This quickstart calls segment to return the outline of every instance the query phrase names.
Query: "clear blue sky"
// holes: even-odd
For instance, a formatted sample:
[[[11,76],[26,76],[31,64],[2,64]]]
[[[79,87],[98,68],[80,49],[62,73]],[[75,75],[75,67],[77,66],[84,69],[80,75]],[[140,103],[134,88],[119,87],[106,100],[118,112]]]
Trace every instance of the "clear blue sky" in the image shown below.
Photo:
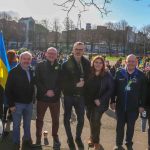
[[[107,17],[101,18],[101,16],[98,12],[98,11],[93,8],[90,9],[90,11],[84,12],[81,17],[82,21],[82,27],[85,27],[85,23],[91,22],[93,26],[94,25],[103,24],[110,21],[113,22],[117,22],[124,19],[129,23],[129,25],[138,27],[139,30],[143,25],[145,25],[150,24],[150,7],[147,6],[150,5],[150,0],[143,0],[139,1],[129,0],[112,0],[112,3],[107,7],[112,11]],[[51,23],[55,17],[56,18],[57,18],[62,22],[66,16],[66,13],[60,9],[60,8],[53,5],[55,1],[59,2],[62,0],[10,0],[0,0],[0,11],[13,11],[18,13],[20,18],[21,17],[28,17],[32,16],[35,19],[40,20],[45,19],[49,19]],[[70,18],[74,21],[75,25],[77,24],[78,16],[78,11],[74,10],[70,13]],[[99,1],[103,1],[101,0],[97,0],[97,2]]]
[[[150,0],[143,0],[139,1],[129,0],[112,0],[112,2],[110,6],[109,7],[111,11],[112,9],[112,13],[107,16],[109,17],[105,17],[105,19],[110,21],[112,20],[116,21],[124,19],[132,26],[137,26],[139,28],[143,26],[144,25],[150,24]]]

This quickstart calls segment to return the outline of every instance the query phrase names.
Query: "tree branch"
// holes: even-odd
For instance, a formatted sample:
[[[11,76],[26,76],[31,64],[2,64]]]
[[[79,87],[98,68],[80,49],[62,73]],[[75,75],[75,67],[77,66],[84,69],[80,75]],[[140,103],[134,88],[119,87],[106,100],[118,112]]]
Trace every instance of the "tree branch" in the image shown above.
[[[62,3],[53,3],[56,5],[62,7],[64,11],[67,11],[67,15],[69,15],[69,14],[73,8],[74,7],[78,7],[78,9],[80,4],[83,8],[83,9],[79,11],[85,11],[85,8],[88,7],[94,6],[101,14],[103,18],[103,15],[106,15],[112,11],[108,11],[106,8],[106,5],[110,3],[111,3],[112,0],[98,0],[100,1],[96,0],[66,0]],[[97,4],[96,1],[100,2],[98,3],[102,2],[102,4],[100,5]]]

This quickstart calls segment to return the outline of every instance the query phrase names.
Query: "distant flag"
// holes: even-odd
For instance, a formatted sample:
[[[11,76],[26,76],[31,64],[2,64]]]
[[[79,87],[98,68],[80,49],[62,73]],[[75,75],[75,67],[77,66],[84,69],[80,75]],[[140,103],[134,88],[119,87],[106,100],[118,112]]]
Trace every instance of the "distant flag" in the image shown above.
[[[6,53],[6,51],[4,43],[3,35],[1,31],[0,32],[0,84],[5,90],[5,85],[7,80],[8,74],[8,73],[10,69]]]

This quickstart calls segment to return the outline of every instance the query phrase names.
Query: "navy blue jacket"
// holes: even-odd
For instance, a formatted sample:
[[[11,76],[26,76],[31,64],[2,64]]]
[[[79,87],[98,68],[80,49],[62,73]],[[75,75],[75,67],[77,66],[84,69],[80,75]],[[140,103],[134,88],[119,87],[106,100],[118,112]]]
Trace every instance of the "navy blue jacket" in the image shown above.
[[[133,112],[134,111],[138,111],[139,106],[140,107],[144,107],[144,103],[146,99],[146,79],[144,73],[138,69],[134,69],[136,70],[130,75],[128,73],[126,69],[122,69],[118,71],[117,70],[114,81],[115,85],[114,93],[111,102],[112,103],[116,102],[116,110],[119,111],[129,111]],[[131,82],[129,87],[127,87],[127,85],[129,82],[129,81]]]

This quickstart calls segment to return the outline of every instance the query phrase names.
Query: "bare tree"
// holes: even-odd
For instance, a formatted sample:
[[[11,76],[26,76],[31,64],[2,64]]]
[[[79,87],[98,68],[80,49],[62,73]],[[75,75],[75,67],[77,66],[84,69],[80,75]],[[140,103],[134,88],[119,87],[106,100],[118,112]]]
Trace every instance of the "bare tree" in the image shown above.
[[[114,28],[114,23],[110,22],[106,23],[105,25],[107,28],[105,36],[106,42],[108,46],[109,52],[110,57],[111,56],[111,52],[112,46],[114,39],[114,32],[115,26]]]
[[[124,20],[119,21],[121,22],[116,23],[115,27],[116,25],[116,31],[117,29],[119,33],[120,31],[121,37],[120,36],[121,40],[124,56],[126,54],[127,46],[128,43],[127,38],[128,31],[129,27],[127,22]]]
[[[147,39],[150,39],[150,25],[148,25],[144,26],[141,30],[142,34],[143,32],[142,36],[142,40],[143,46],[144,54],[146,54],[148,48],[147,48],[149,44],[149,40]]]
[[[61,0],[61,2],[59,2],[53,3],[56,5],[61,7],[62,9],[63,10],[67,12],[67,16],[70,13],[73,8],[81,8],[80,11],[84,11],[88,9],[89,7],[94,6],[101,14],[103,18],[103,15],[107,15],[107,14],[112,11],[110,11],[106,9],[106,5],[111,3],[112,0]]]
[[[76,27],[75,26],[72,20],[68,17],[66,17],[63,23],[64,25],[64,29],[66,32],[66,43],[67,53],[69,50],[69,48],[71,36],[70,32],[71,34],[70,30],[72,30]]]
[[[60,36],[60,32],[59,34],[60,30],[60,24],[58,19],[56,17],[53,22],[52,31],[54,31],[54,38],[55,46],[58,47],[58,43]]]

